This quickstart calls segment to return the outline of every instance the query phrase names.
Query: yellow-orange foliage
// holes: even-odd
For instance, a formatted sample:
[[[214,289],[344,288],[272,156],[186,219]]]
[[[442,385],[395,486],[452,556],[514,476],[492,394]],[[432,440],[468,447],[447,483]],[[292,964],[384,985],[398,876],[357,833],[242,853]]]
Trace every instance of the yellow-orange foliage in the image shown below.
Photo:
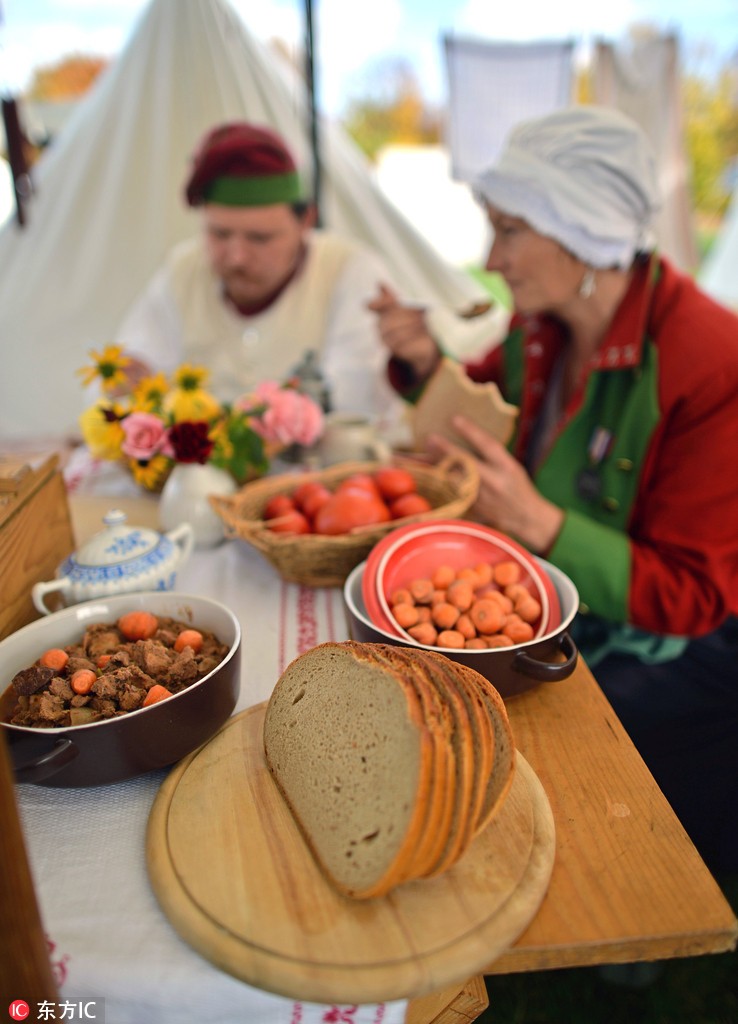
[[[62,100],[75,98],[84,94],[109,63],[106,58],[76,55],[67,57],[55,64],[40,67],[35,70],[28,94],[29,98],[36,100]]]

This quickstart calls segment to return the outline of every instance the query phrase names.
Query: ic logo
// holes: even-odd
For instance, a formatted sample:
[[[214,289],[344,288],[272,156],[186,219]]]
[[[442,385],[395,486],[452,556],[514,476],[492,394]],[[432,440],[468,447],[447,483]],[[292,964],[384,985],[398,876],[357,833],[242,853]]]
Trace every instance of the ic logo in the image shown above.
[[[23,1000],[14,1000],[9,1007],[9,1015],[11,1020],[18,1021],[24,1021],[28,1018],[30,1011],[29,1004]]]

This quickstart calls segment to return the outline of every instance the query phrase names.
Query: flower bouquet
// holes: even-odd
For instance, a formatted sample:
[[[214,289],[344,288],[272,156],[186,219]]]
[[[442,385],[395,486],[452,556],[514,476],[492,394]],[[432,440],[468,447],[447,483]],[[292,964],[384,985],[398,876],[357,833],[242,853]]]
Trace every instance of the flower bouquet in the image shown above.
[[[312,446],[323,430],[323,411],[317,403],[291,385],[267,380],[232,403],[222,403],[207,390],[208,371],[201,367],[182,365],[169,379],[160,373],[130,385],[126,369],[131,361],[118,346],[107,346],[102,353],[91,352],[92,365],[78,370],[86,386],[99,381],[102,396],[80,416],[79,423],[84,441],[93,457],[122,463],[145,490],[159,491],[175,464],[210,464],[228,471],[238,485],[267,472],[271,456],[291,445]]]

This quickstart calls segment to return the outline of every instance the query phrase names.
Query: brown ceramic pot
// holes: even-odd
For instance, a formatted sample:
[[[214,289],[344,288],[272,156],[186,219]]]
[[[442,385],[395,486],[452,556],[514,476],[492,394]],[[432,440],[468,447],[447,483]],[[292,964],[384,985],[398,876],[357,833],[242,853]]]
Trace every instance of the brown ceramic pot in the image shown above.
[[[241,628],[237,619],[227,607],[206,597],[172,592],[147,592],[122,595],[80,603],[29,624],[0,642],[0,693],[0,719],[15,772],[16,782],[33,782],[56,787],[86,787],[121,781],[174,763],[208,740],[233,713],[240,689]],[[45,729],[13,725],[6,722],[13,697],[8,686],[16,673],[32,664],[48,648],[65,646],[79,639],[87,626],[95,622],[112,622],[127,611],[142,609],[190,623],[195,627],[209,630],[230,647],[225,659],[209,674],[186,689],[154,705],[115,718],[79,726]]]
[[[428,647],[397,636],[376,626],[369,617],[362,596],[362,577],[366,563],[362,562],[352,571],[345,583],[343,595],[349,633],[352,639],[362,642],[384,643],[409,648],[415,647],[444,654],[451,660],[469,666],[482,674],[495,686],[503,698],[512,697],[544,682],[552,682],[567,678],[575,669],[579,650],[567,631],[580,607],[578,593],[572,581],[558,568],[541,559],[537,559],[552,580],[559,598],[561,609],[561,621],[556,628],[536,639],[510,647],[481,650],[452,650],[436,647]]]

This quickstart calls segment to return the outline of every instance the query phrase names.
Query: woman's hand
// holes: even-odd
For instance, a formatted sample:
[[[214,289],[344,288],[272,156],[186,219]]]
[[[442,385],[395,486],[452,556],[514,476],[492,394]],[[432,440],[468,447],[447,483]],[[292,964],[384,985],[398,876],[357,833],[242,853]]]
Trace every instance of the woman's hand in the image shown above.
[[[380,285],[378,295],[367,304],[367,308],[377,314],[380,335],[384,344],[394,356],[410,364],[419,380],[425,380],[435,369],[441,358],[441,352],[427,329],[423,308],[402,305],[394,292],[385,285]]]
[[[504,445],[461,414],[452,419],[452,426],[477,454],[480,483],[478,497],[471,511],[475,518],[516,538],[534,553],[545,553],[551,547],[562,526],[564,514],[560,508],[542,496],[535,486],[524,468],[507,450]],[[461,449],[440,435],[433,435],[428,443],[436,453],[453,454]]]

